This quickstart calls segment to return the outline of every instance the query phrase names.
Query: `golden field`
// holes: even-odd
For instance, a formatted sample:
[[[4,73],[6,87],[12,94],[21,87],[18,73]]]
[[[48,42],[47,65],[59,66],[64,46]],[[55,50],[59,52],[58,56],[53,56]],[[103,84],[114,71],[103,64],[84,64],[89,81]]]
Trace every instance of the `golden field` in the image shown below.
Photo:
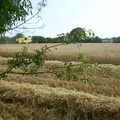
[[[114,64],[119,64],[119,58],[120,60],[119,51],[119,44],[87,44],[78,45],[80,44],[73,44],[60,46],[55,49],[55,48],[50,51],[46,54],[47,59],[45,62],[44,68],[47,69],[59,71],[60,70],[65,71],[64,65],[64,61],[72,61],[73,66],[71,71],[76,75],[76,79],[66,80],[68,79],[63,79],[57,78],[55,74],[49,73],[40,74],[31,76],[30,75],[26,76],[19,75],[15,74],[10,74],[4,79],[0,81],[0,120],[119,120],[120,118],[120,65],[107,64],[114,62]],[[34,49],[39,49],[46,44],[41,45],[37,44],[30,44],[28,45],[1,45],[0,50],[0,55],[5,57],[0,57],[0,71],[4,71],[7,66],[7,60],[15,54],[13,53],[22,49],[22,47],[27,46],[29,52],[34,52]],[[84,63],[77,59],[80,53],[87,55],[91,60]],[[92,60],[103,63],[103,64],[94,63]],[[48,44],[50,46],[54,44]],[[112,45],[114,47],[109,47]]]
[[[75,61],[79,60],[77,58],[81,53],[86,55],[92,60],[90,61],[95,61],[101,63],[119,64],[120,64],[120,44],[118,43],[81,43],[83,44],[79,43],[78,44],[74,44],[62,45],[55,48],[52,48],[51,51],[48,52],[47,57],[48,60],[71,60]],[[52,46],[60,43],[49,43],[47,44],[26,44],[28,45],[22,44],[24,45],[18,44],[1,44],[0,47],[0,56],[7,57],[13,56],[16,51],[22,50],[23,47],[27,47],[29,52],[34,52],[35,49],[40,49],[46,45],[48,46]]]

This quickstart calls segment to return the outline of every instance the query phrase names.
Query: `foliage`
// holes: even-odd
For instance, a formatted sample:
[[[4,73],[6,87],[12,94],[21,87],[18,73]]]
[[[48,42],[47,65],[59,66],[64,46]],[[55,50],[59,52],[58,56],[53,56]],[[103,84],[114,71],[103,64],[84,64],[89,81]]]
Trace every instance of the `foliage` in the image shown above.
[[[114,74],[115,77],[120,78],[120,71],[115,71]]]
[[[16,40],[17,38],[21,38],[25,36],[24,35],[23,33],[17,33],[15,36]]]
[[[76,80],[77,78],[76,74],[75,74],[73,69],[72,68],[73,66],[71,62],[70,63],[68,62],[67,64],[67,61],[64,65],[65,69],[64,71],[56,72],[56,76],[60,79],[67,80]]]
[[[44,37],[40,36],[32,36],[32,42],[35,43],[44,43],[46,41]]]
[[[34,68],[38,68],[42,66],[43,66],[44,62],[44,49],[43,49],[40,51],[36,50],[34,55],[32,55],[28,53],[26,48],[24,48],[22,52],[18,52],[14,58],[8,61],[8,63],[11,67],[18,68],[22,68],[24,71],[25,73],[27,69],[28,71],[27,66],[28,68],[32,63],[32,67],[30,70],[30,67],[29,70],[29,71],[33,71],[31,69],[33,69]]]
[[[45,58],[47,50],[50,50],[50,48],[56,47],[63,44],[59,44],[48,47],[46,46],[44,47],[40,50],[36,50],[34,54],[32,54],[28,53],[27,48],[24,48],[22,52],[17,52],[15,56],[9,60],[7,64],[8,64],[8,68],[4,71],[1,74],[0,72],[0,77],[3,78],[7,76],[7,75],[11,73],[14,74],[31,75],[39,74],[42,73],[46,73],[55,74],[59,79],[66,80],[77,80],[79,75],[83,76],[79,79],[82,81],[86,83],[95,84],[94,80],[90,78],[92,77],[89,76],[93,76],[93,72],[95,74],[101,74],[106,77],[106,72],[111,74],[111,73],[110,69],[105,68],[105,67],[100,65],[96,63],[92,64],[89,64],[88,60],[86,63],[87,57],[83,55],[81,55],[80,54],[79,59],[84,61],[83,62],[81,65],[81,63],[76,65],[70,62],[65,62],[64,66],[62,66],[62,68],[51,69],[43,67],[46,58]]]
[[[81,42],[85,41],[86,37],[86,34],[84,29],[79,27],[74,29],[70,32],[70,41],[73,42]]]
[[[90,62],[90,60],[87,55],[85,55],[81,53],[81,54],[78,55],[78,60],[85,63]]]
[[[32,36],[32,43],[77,43],[75,42],[80,43],[80,42],[85,43],[101,43],[102,41],[102,39],[96,36],[97,37],[92,37],[92,39],[88,36],[85,41],[78,41],[74,42],[76,41],[71,41],[70,36],[70,34],[68,33],[66,34],[61,35],[63,36],[58,36],[53,38],[47,37],[48,38],[41,36]],[[15,36],[11,37],[12,38],[5,36],[7,37],[1,37],[0,39],[0,43],[6,43],[6,40],[8,40],[7,43],[12,43],[10,42],[15,43],[16,43],[16,38],[19,38],[24,36],[24,34],[20,33],[16,34]]]
[[[113,37],[112,39],[114,43],[120,43],[120,37]]]
[[[66,33],[64,33],[56,35],[58,36],[54,38],[46,38],[42,36],[34,36],[32,37],[33,43],[81,43],[79,42],[83,43],[87,43],[96,42],[97,38],[98,37],[94,37],[94,34],[91,30],[87,31],[84,29],[79,27],[74,29],[69,33],[64,34]]]
[[[31,12],[32,6],[30,0],[1,0],[0,3],[0,16],[1,14],[0,19],[0,33],[2,33],[6,31],[8,29],[13,25],[15,25],[15,22],[18,21],[24,21],[26,16]]]
[[[27,15],[32,14],[32,5],[30,0],[0,0],[0,34],[2,34],[7,31],[15,28],[20,25],[18,25],[18,22],[23,21],[25,22],[26,20],[26,16],[29,16]],[[44,5],[45,0],[42,0],[41,7],[45,5],[45,3]],[[14,26],[16,27],[13,27]]]
[[[2,78],[6,77],[8,75],[6,74],[12,73],[21,74],[25,75],[23,74],[32,74],[30,75],[35,74],[38,72],[39,68],[43,66],[44,64],[45,56],[45,52],[46,48],[42,48],[41,50],[36,50],[34,54],[32,55],[29,53],[28,52],[26,47],[24,47],[23,51],[19,52],[16,53],[15,57],[11,58],[13,59],[8,60],[8,66],[7,70],[1,73],[0,76]],[[19,69],[21,72],[13,72],[13,70],[16,71],[14,70]]]
[[[48,37],[46,38],[42,36],[32,36],[32,42],[35,43],[65,43],[66,41],[65,40],[65,36],[60,36],[53,38]]]
[[[102,43],[102,39],[99,37],[97,36],[93,38],[91,42],[94,43]]]

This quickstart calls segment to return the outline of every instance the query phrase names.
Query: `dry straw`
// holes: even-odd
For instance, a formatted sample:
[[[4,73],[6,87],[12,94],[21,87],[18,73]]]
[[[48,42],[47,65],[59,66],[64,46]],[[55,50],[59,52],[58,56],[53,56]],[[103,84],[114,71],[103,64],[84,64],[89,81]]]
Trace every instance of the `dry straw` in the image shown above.
[[[57,120],[57,119],[62,120],[70,119],[75,120],[94,120],[92,119],[99,120],[118,120],[120,117],[120,98],[108,97],[102,96],[100,95],[96,96],[82,92],[79,92],[62,88],[52,88],[45,85],[41,85],[21,84],[13,82],[9,82],[1,81],[0,84],[0,97],[1,101],[0,108],[3,111],[0,113],[0,117],[4,119],[5,118],[5,114],[9,112],[9,116],[13,117],[13,119],[20,120],[22,119],[20,118],[19,117],[19,111],[21,114],[20,116],[24,116],[31,115],[31,118],[37,120],[37,119],[44,120],[45,115],[46,113],[48,118],[45,118],[51,120],[53,119],[53,118]],[[21,109],[14,107],[16,106],[23,107],[23,109],[19,110]],[[30,117],[25,117],[26,120],[29,120]],[[33,116],[32,117],[31,111],[33,112]],[[16,112],[12,112],[16,109]],[[10,108],[12,109],[10,113]],[[43,116],[40,115],[42,114]]]

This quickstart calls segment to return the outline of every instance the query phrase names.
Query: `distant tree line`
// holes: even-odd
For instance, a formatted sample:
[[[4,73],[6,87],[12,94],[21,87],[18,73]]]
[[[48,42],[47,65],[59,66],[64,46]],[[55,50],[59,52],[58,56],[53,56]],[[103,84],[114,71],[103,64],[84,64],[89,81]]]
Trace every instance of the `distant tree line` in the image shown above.
[[[120,37],[113,37],[112,39],[114,42],[115,43],[120,43]]]
[[[120,37],[107,38],[103,39],[99,37],[94,35],[94,34],[91,30],[87,31],[85,29],[78,27],[74,29],[72,29],[69,33],[63,34],[65,33],[60,34],[56,37],[52,38],[50,37],[36,36],[32,36],[32,43],[67,43],[65,42],[72,43],[120,43]],[[25,37],[24,34],[20,33],[16,34],[16,35],[12,37],[8,37],[4,36],[6,37],[1,36],[0,39],[0,43],[12,43],[10,44],[16,43],[16,39],[18,38]]]
[[[60,37],[50,38],[48,37],[46,38],[42,36],[32,36],[32,42],[35,43],[66,43],[65,39],[63,38],[65,37]],[[91,39],[93,40],[87,39],[84,41],[81,40],[80,42],[79,39],[76,39],[75,41],[75,39],[68,42],[73,43],[102,43],[102,39],[98,37],[94,37],[96,38]]]
[[[101,41],[103,40],[98,37],[94,36],[94,33],[91,31],[86,31],[85,29],[78,27],[74,29],[69,33],[63,34],[65,33],[60,34],[56,37],[52,38],[48,37],[46,38],[42,36],[33,36],[32,39],[33,43],[67,43],[65,42],[74,43],[98,43],[103,42]]]

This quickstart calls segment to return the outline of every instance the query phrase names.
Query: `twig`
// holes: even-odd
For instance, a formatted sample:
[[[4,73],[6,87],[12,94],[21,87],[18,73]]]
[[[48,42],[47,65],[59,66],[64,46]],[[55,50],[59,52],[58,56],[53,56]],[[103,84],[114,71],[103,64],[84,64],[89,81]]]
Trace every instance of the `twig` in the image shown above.
[[[46,50],[50,49],[54,47],[58,47],[59,46],[67,44],[65,43],[59,43],[61,44],[57,44],[52,46],[47,47]]]

